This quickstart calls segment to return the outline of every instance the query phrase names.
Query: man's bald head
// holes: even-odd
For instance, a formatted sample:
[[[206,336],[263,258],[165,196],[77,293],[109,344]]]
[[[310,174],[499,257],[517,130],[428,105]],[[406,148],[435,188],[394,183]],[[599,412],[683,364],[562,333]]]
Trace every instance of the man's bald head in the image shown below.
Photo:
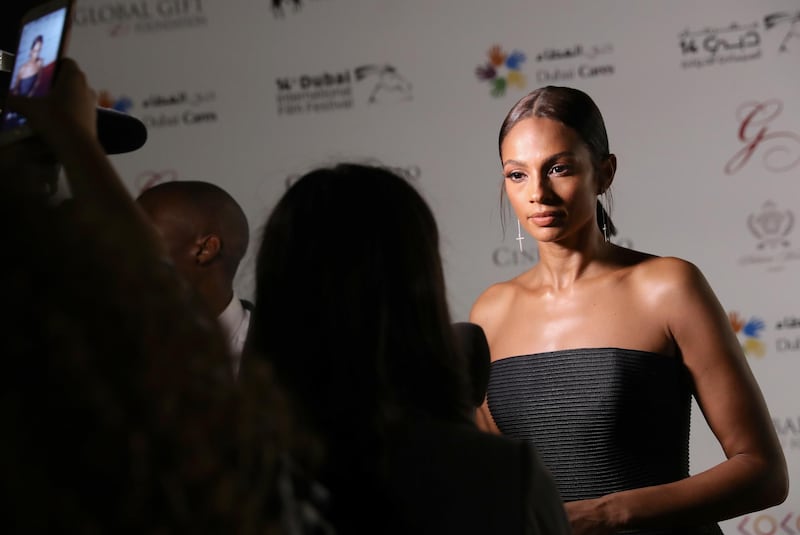
[[[136,200],[163,235],[177,268],[191,281],[196,281],[204,272],[218,268],[231,285],[237,269],[247,249],[249,238],[249,226],[245,215],[238,203],[223,189],[213,184],[200,181],[174,181],[160,184],[146,190]]]

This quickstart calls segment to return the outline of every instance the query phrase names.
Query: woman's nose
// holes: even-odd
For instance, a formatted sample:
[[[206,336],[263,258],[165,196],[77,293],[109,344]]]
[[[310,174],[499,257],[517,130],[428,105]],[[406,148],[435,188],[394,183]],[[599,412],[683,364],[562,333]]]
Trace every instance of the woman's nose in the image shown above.
[[[544,190],[545,186],[542,181],[537,177],[530,177],[532,178],[528,181],[526,194],[530,203],[537,203],[541,202],[544,194]]]

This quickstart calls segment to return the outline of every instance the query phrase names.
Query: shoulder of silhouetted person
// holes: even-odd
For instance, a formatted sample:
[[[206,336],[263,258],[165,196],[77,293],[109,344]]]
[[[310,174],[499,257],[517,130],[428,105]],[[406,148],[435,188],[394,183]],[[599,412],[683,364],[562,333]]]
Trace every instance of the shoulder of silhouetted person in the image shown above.
[[[562,502],[551,476],[531,444],[497,435],[484,433],[467,424],[422,419],[394,430],[387,459],[388,479],[391,483],[390,498],[405,521],[401,529],[395,533],[412,532],[418,534],[457,533],[461,535],[499,533],[551,534],[566,535],[570,532]]]
[[[469,372],[470,388],[470,400],[474,407],[479,407],[484,401],[489,383],[490,361],[490,350],[483,328],[476,324],[469,322],[455,322],[453,326],[457,347],[462,354]]]

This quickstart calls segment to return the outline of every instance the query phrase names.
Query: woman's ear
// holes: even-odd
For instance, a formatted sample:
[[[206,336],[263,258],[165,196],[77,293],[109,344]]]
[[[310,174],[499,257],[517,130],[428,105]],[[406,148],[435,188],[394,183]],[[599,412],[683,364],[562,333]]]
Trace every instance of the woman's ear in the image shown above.
[[[602,194],[606,192],[613,182],[617,166],[617,160],[615,154],[609,154],[601,164],[599,167],[598,194]]]

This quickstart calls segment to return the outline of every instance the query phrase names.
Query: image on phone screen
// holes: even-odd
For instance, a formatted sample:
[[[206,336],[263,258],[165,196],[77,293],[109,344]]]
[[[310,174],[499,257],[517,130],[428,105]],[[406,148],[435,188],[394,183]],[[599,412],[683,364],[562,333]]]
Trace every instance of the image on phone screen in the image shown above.
[[[67,8],[63,7],[28,22],[22,27],[9,87],[9,94],[31,97],[38,97],[46,95],[51,86],[62,40],[63,33],[66,26]],[[25,124],[25,118],[16,113],[9,111],[3,114],[0,130],[4,131],[13,129]]]

